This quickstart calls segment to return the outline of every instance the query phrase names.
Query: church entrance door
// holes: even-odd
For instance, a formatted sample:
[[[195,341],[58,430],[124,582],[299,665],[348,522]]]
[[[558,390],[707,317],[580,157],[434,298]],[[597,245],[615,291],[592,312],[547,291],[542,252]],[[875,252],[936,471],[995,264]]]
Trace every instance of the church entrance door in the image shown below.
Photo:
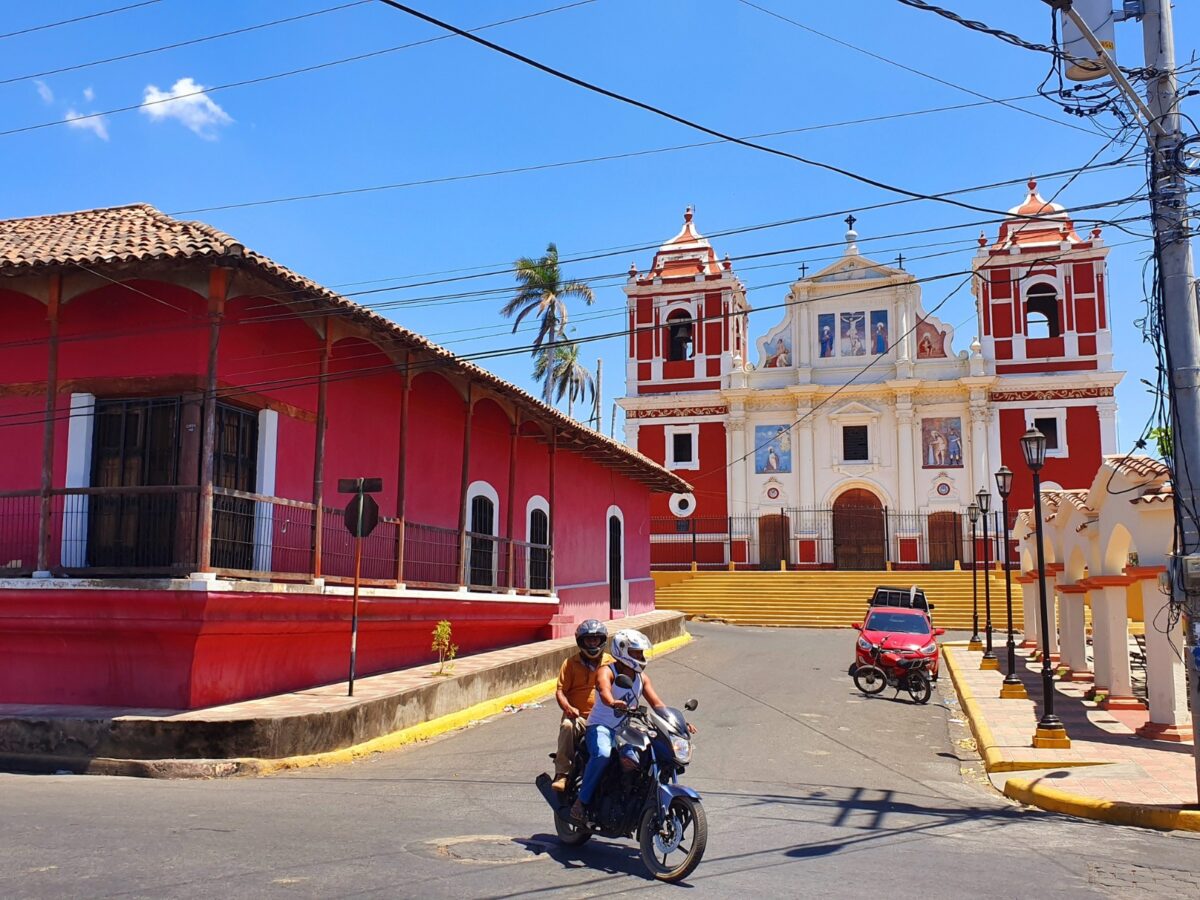
[[[881,570],[886,568],[886,530],[884,512],[878,498],[870,492],[862,489],[852,489],[843,493],[834,501],[832,517],[834,561],[836,569]]]
[[[961,559],[962,552],[961,535],[961,514],[951,511],[944,511],[931,514],[928,519],[929,561],[931,569],[953,569],[956,562]]]
[[[761,515],[758,520],[759,559],[760,568],[766,570],[779,570],[781,561],[790,564],[789,546],[790,520],[785,514]]]

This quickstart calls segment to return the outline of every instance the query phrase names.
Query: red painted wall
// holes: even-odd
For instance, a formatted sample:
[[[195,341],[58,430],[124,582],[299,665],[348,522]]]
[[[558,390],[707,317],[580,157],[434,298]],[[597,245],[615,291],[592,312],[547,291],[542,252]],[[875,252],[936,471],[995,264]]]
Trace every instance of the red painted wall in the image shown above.
[[[1067,407],[1067,446],[1070,457],[1048,457],[1040,475],[1043,483],[1054,482],[1066,489],[1081,489],[1089,487],[1102,461],[1099,418],[1096,409],[1089,407]],[[1020,444],[1020,437],[1025,431],[1025,412],[1021,409],[1000,409],[999,414],[1001,459],[1014,473],[1013,489],[1009,504],[1012,511],[1030,507],[1032,503],[1032,475],[1025,463]]]
[[[350,597],[319,594],[79,589],[81,590],[0,590],[0,702],[111,705],[171,709],[198,708],[345,680],[348,672]],[[429,650],[432,630],[438,619],[451,619],[462,655],[543,638],[555,606],[550,602],[461,601],[440,594],[400,599],[367,598],[361,602],[357,671],[359,676],[437,661]]]

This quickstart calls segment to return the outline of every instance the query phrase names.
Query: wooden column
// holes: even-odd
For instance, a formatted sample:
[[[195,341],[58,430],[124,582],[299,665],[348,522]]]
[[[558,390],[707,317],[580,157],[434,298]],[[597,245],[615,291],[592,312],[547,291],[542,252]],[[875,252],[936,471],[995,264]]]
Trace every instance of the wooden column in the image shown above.
[[[514,587],[515,579],[514,569],[515,555],[515,545],[514,522],[516,499],[516,484],[518,439],[521,422],[521,412],[519,408],[515,411],[515,420],[512,428],[510,442],[510,461],[508,482],[506,534],[507,538],[507,575],[505,586],[510,589]]]
[[[468,583],[466,567],[467,563],[467,541],[466,537],[467,517],[466,501],[469,482],[469,466],[471,442],[471,430],[473,414],[473,383],[468,382],[465,407],[463,449],[462,454],[459,512],[459,584],[464,586]]]
[[[324,341],[321,354],[318,385],[317,414],[315,433],[313,487],[314,519],[312,558],[312,574],[314,579],[322,578],[322,554],[324,514],[323,505],[323,475],[326,439],[328,376],[332,342],[331,320],[327,315],[323,321]]]
[[[52,510],[53,464],[58,385],[59,313],[61,298],[61,274],[49,276],[47,312],[48,332],[48,352],[45,415],[43,433],[43,448],[37,558],[37,570],[41,573],[49,573],[49,547],[52,534]]]
[[[398,443],[397,482],[396,494],[397,540],[397,555],[396,580],[399,584],[404,581],[405,536],[406,524],[405,510],[406,506],[406,463],[408,443],[411,377],[410,369],[411,352],[405,351],[404,361],[400,413],[400,431]]]
[[[229,269],[214,268],[209,273],[208,309],[209,321],[209,348],[205,386],[201,464],[196,556],[196,571],[208,573],[212,569],[211,558],[214,494],[214,460],[215,454],[219,340],[229,282]]]
[[[549,452],[548,517],[548,541],[550,545],[548,555],[548,587],[553,594],[556,590],[555,577],[555,561],[556,543],[555,538],[556,516],[555,490],[556,470],[557,440],[556,430],[551,426],[551,440]]]

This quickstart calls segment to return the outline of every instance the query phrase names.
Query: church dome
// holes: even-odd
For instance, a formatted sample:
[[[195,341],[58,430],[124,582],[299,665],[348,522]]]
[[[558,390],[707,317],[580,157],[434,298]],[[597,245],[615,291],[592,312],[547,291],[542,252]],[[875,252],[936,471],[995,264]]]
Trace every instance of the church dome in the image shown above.
[[[1003,250],[1015,246],[1056,245],[1065,241],[1072,244],[1081,243],[1083,239],[1076,233],[1068,212],[1063,205],[1044,199],[1037,190],[1037,181],[1032,178],[1027,182],[1028,193],[1024,201],[1008,210],[1009,218],[1001,224],[994,250]]]
[[[697,276],[718,277],[723,273],[723,268],[709,241],[698,232],[694,223],[694,209],[690,206],[685,209],[683,226],[676,235],[661,245],[648,272],[643,275],[641,280],[648,281],[658,278],[664,280],[681,279],[694,280]]]

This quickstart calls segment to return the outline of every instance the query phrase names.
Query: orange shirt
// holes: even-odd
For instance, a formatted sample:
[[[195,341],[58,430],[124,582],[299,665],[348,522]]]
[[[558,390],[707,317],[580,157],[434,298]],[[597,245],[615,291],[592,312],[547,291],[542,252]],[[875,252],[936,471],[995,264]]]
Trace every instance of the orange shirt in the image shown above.
[[[612,662],[612,657],[605,653],[596,667],[590,668],[584,664],[581,653],[576,653],[564,661],[560,669],[557,686],[564,694],[570,704],[579,710],[582,716],[587,717],[591,711],[594,701],[599,668]]]

